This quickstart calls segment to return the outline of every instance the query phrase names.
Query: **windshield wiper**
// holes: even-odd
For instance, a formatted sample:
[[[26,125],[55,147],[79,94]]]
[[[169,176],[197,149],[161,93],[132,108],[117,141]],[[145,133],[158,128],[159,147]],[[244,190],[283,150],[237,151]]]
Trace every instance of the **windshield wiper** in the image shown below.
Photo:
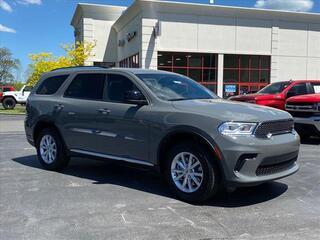
[[[178,98],[174,99],[170,99],[169,101],[178,101],[189,100],[186,98]]]

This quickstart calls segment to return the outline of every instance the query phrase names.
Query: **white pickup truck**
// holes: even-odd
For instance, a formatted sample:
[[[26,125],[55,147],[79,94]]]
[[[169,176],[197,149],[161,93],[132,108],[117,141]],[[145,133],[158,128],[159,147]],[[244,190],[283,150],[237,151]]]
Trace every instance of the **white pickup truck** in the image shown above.
[[[26,102],[32,88],[33,87],[27,86],[23,86],[21,90],[19,91],[11,91],[5,92],[3,93],[2,104],[5,109],[14,109],[17,103],[22,105],[26,104]]]

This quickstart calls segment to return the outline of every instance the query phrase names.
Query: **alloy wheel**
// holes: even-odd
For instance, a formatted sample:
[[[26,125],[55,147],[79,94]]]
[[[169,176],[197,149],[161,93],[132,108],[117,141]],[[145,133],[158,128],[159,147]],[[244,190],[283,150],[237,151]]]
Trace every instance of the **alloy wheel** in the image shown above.
[[[57,154],[57,146],[54,138],[50,135],[44,135],[41,140],[40,145],[40,151],[41,157],[46,164],[50,164],[54,162],[56,158]]]
[[[201,163],[196,156],[189,152],[181,152],[175,156],[172,162],[171,167],[171,177],[177,188],[186,193],[193,193],[199,189],[203,181],[203,169]]]

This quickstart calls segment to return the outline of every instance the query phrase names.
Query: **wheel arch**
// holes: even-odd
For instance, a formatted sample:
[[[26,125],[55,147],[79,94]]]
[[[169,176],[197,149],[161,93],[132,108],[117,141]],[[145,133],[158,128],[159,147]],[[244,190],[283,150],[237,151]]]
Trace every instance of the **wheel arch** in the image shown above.
[[[15,97],[10,95],[6,95],[8,96],[3,96],[1,100],[2,102],[6,99],[10,98],[14,100],[16,104],[18,103]]]
[[[164,138],[160,142],[157,153],[157,162],[159,166],[161,172],[163,172],[165,159],[166,156],[170,147],[174,143],[180,142],[189,139],[198,143],[205,147],[208,152],[212,152],[221,173],[223,176],[223,170],[221,162],[222,158],[222,155],[217,145],[211,137],[200,129],[195,128],[187,126],[188,127],[180,127],[173,130],[166,134]]]
[[[63,145],[66,146],[64,140],[60,131],[53,121],[50,119],[45,117],[45,118],[40,119],[35,125],[34,129],[33,130],[33,139],[35,144],[37,143],[37,139],[41,131],[46,128],[51,128],[55,130],[58,134],[62,140]]]

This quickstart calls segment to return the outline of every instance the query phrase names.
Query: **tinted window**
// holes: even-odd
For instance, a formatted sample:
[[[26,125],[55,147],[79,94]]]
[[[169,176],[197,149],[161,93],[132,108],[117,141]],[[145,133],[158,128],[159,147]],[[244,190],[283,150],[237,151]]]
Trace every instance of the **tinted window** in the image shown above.
[[[287,96],[289,97],[301,95],[308,94],[308,92],[306,84],[302,83],[304,84],[297,84],[295,85],[288,91]]]
[[[129,79],[124,76],[115,74],[112,74],[108,75],[107,95],[107,99],[111,101],[118,102],[125,102],[125,95],[127,91],[138,90],[134,84]]]
[[[33,87],[31,86],[26,86],[24,89],[24,91],[28,92],[32,90]]]
[[[103,93],[105,78],[105,74],[80,74],[75,77],[70,85],[67,90],[65,94],[66,97],[79,98],[83,99],[96,100],[102,100],[103,98]]]
[[[286,88],[287,88],[290,83],[291,82],[277,82],[279,83],[274,83],[267,86],[261,90],[260,89],[259,93],[272,94],[280,93]]]
[[[12,91],[11,88],[4,88],[3,91],[4,92]]]
[[[58,76],[50,77],[44,80],[41,84],[36,93],[38,94],[45,95],[50,95],[56,93],[57,91],[65,81],[67,79],[68,75],[60,75],[62,76]],[[25,87],[25,91],[27,91],[26,89]]]
[[[173,101],[193,99],[212,99],[217,97],[203,86],[188,78],[180,75],[170,74],[138,74],[137,76],[147,85],[152,92],[160,98],[164,100]]]

